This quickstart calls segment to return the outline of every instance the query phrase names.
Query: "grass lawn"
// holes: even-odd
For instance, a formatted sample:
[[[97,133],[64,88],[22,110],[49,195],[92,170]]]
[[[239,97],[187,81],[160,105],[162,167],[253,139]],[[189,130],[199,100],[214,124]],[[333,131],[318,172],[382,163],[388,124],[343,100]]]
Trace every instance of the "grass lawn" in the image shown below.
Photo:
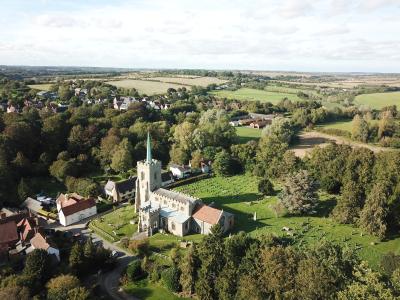
[[[136,218],[133,205],[125,205],[101,217],[91,221],[92,225],[100,229],[100,236],[102,231],[106,232],[108,235],[113,236],[117,241],[123,237],[127,237],[131,238],[133,234],[137,231],[137,224],[130,224],[130,221]],[[116,235],[112,232],[115,231]]]
[[[38,84],[28,85],[30,88],[42,91],[49,91],[52,84],[50,83],[46,84]]]
[[[390,251],[400,254],[400,238],[379,242],[377,238],[363,233],[360,229],[349,225],[336,224],[328,215],[336,202],[335,197],[325,194],[321,195],[321,202],[316,214],[312,216],[276,216],[271,207],[277,200],[277,196],[264,197],[257,192],[257,179],[250,175],[238,175],[225,178],[217,177],[206,179],[176,188],[178,190],[202,198],[204,202],[208,204],[214,202],[217,207],[235,214],[235,232],[245,231],[255,236],[267,233],[272,233],[281,236],[285,236],[282,227],[287,226],[293,229],[296,234],[294,238],[296,245],[303,245],[312,244],[324,239],[339,243],[355,249],[361,258],[367,260],[373,267],[377,267],[382,255]],[[257,213],[257,221],[253,220],[254,211]]]
[[[236,132],[238,136],[239,140],[239,143],[245,143],[251,140],[257,140],[261,137],[262,129],[258,129],[249,127],[245,127],[241,126],[243,127],[236,127]]]
[[[127,284],[123,288],[126,293],[131,294],[143,300],[175,300],[188,299],[186,298],[182,298],[175,295],[174,294],[158,284],[149,282],[146,278],[142,280]]]
[[[364,94],[356,96],[355,101],[356,104],[360,105],[364,105],[368,106],[373,109],[380,109],[386,106],[395,105],[399,106],[400,104],[400,92],[387,92],[389,93],[384,93]]]
[[[296,94],[284,92],[273,91],[269,91],[247,88],[242,88],[235,91],[224,90],[212,92],[212,94],[222,98],[253,101],[268,102],[275,104],[279,103],[285,97],[293,101],[299,101],[300,99]]]
[[[327,129],[325,128],[337,129],[346,131],[351,132],[352,128],[352,120],[348,120],[344,121],[341,121],[328,123],[316,126],[319,128],[320,128]]]

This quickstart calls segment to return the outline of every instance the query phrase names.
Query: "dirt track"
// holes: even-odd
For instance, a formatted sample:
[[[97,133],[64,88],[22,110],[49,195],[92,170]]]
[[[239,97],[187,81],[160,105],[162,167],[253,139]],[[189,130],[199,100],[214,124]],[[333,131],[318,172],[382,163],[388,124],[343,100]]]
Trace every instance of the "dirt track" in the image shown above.
[[[376,146],[357,142],[351,141],[342,137],[334,136],[314,131],[310,132],[304,132],[299,135],[299,143],[290,148],[295,152],[295,155],[299,157],[304,157],[309,152],[316,146],[324,147],[330,143],[328,142],[335,142],[338,144],[345,144],[349,145],[353,147],[362,147],[367,148],[375,152],[386,151],[393,150],[393,149]]]

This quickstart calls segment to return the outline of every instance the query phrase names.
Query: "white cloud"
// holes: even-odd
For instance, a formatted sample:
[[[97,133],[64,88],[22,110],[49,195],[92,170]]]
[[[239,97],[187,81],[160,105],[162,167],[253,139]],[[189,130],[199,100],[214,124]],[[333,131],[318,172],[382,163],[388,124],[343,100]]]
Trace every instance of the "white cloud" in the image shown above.
[[[44,1],[40,7],[33,7],[19,12],[26,17],[11,18],[13,9],[10,4],[9,11],[0,11],[0,37],[0,64],[81,65],[128,67],[191,67],[224,68],[291,69],[331,71],[351,70],[356,71],[376,70],[381,71],[399,69],[400,38],[397,33],[400,23],[397,17],[400,11],[396,1],[384,0],[369,0],[353,2],[338,0],[299,1],[295,0],[255,0],[246,2],[235,0],[223,0],[216,2],[212,0],[193,1],[177,0],[121,1],[112,6],[108,4],[77,5],[73,6],[68,2]]]

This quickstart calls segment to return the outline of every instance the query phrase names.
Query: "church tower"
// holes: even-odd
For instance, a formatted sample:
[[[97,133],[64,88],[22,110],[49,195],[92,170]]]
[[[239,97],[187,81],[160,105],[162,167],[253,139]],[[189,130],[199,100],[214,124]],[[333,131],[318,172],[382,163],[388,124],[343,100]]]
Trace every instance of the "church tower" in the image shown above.
[[[151,142],[150,135],[148,132],[147,139],[147,153],[145,161],[138,161],[137,166],[137,171],[136,194],[136,200],[135,207],[137,213],[140,208],[150,205],[150,193],[155,190],[161,187],[162,183],[161,174],[161,162],[152,158],[151,147]]]

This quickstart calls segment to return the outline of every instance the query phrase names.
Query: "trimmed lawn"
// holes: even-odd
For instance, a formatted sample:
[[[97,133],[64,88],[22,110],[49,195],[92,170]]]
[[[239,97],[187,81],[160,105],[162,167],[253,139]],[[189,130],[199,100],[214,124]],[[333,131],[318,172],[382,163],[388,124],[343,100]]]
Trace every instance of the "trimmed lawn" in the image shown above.
[[[320,128],[327,129],[325,128],[337,129],[345,131],[351,132],[352,128],[352,120],[347,120],[345,121],[341,121],[329,123],[328,123],[316,126],[319,128]]]
[[[117,241],[123,237],[127,237],[131,238],[133,234],[137,231],[137,224],[130,224],[130,221],[136,218],[133,205],[127,205],[119,208],[101,217],[91,221],[92,225],[100,229],[100,236],[102,231],[106,232],[108,235],[113,236]],[[115,231],[116,235],[112,232]]]
[[[252,101],[269,102],[273,104],[276,104],[286,97],[287,98],[293,101],[299,101],[300,99],[296,94],[284,92],[273,91],[269,91],[247,88],[242,88],[235,91],[224,90],[212,92],[213,95],[223,98],[242,100]]]
[[[243,231],[247,232],[254,236],[270,233],[280,236],[286,236],[281,227],[287,226],[295,231],[294,241],[296,245],[301,246],[314,243],[324,239],[336,242],[355,249],[360,257],[368,261],[372,267],[377,268],[382,255],[390,251],[400,254],[400,238],[379,242],[377,238],[364,233],[358,228],[348,225],[338,224],[329,217],[330,212],[337,202],[336,197],[326,194],[320,194],[321,202],[314,216],[281,216],[277,217],[271,207],[277,200],[277,196],[264,197],[257,192],[257,178],[250,175],[238,175],[226,178],[216,177],[205,179],[175,189],[200,198],[207,204],[214,202],[215,206],[235,214],[235,227],[234,232]],[[257,213],[257,221],[252,220],[255,212]]]
[[[400,92],[387,92],[389,93],[384,93],[364,94],[356,96],[355,101],[356,104],[360,105],[364,105],[368,106],[373,109],[381,109],[386,106],[396,105],[399,106],[400,104]]]
[[[189,299],[187,298],[182,298],[177,296],[163,287],[155,283],[150,282],[146,279],[144,279],[125,285],[123,288],[126,293],[131,294],[143,300],[174,300]]]
[[[258,129],[249,127],[245,127],[241,126],[243,127],[236,127],[236,132],[238,136],[239,140],[239,143],[245,143],[251,140],[257,140],[261,137],[262,129]]]

